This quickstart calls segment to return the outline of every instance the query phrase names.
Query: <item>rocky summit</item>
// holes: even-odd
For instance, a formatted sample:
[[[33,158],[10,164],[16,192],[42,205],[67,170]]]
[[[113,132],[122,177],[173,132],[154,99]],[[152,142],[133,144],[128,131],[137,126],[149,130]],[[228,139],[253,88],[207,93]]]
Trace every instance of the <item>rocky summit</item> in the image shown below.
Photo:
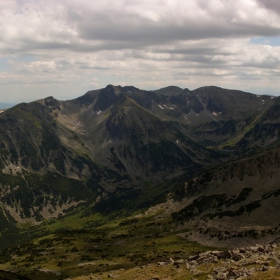
[[[74,219],[81,228],[90,230],[95,226],[101,226],[100,217],[104,223],[116,219],[130,219],[119,222],[130,232],[124,234],[124,238],[133,236],[134,225],[139,217],[146,219],[147,213],[153,215],[154,225],[158,229],[168,224],[166,232],[174,232],[177,237],[209,246],[232,247],[250,245],[257,239],[261,242],[276,242],[280,236],[279,214],[280,126],[280,97],[265,95],[261,96],[245,92],[220,88],[212,86],[199,88],[193,91],[172,86],[152,91],[146,91],[130,86],[125,87],[109,85],[105,88],[91,91],[74,100],[60,101],[50,97],[32,102],[19,104],[0,113],[0,187],[1,197],[0,220],[1,238],[8,242],[4,247],[15,243],[15,239],[21,237],[24,241],[61,229],[63,223],[73,230],[70,220]],[[228,269],[216,274],[227,273],[234,279],[240,274],[239,270]],[[219,258],[214,253],[208,253],[207,257]],[[213,271],[208,277],[218,279]],[[104,233],[104,228],[99,229]]]

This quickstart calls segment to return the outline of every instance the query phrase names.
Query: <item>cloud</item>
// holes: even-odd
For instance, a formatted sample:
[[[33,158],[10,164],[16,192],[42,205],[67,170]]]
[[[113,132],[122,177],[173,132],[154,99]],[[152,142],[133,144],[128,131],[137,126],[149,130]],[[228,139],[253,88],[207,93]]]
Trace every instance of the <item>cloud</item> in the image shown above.
[[[257,0],[258,3],[274,12],[280,13],[280,2],[277,0]]]
[[[253,1],[230,0],[226,1],[218,0],[206,1],[152,1],[148,2],[124,1],[95,1],[94,4],[88,1],[58,1],[49,0],[47,5],[43,0],[17,2],[11,1],[9,8],[1,10],[0,19],[2,51],[6,52],[26,52],[30,50],[45,49],[64,49],[78,52],[82,51],[89,52],[103,50],[138,48],[150,46],[170,44],[179,41],[186,41],[210,38],[225,38],[253,36],[275,36],[280,35],[280,24],[275,24],[279,18],[269,16],[269,12],[258,7]]]
[[[71,98],[95,87],[102,87],[108,84],[131,84],[148,89],[174,84],[183,87],[193,88],[209,84],[242,89],[250,89],[249,81],[255,80],[253,89],[267,84],[272,93],[276,91],[274,84],[279,66],[279,47],[253,43],[257,37],[266,38],[269,43],[272,37],[280,36],[280,18],[278,1],[266,0],[208,0],[144,0],[140,1],[132,0],[98,0],[94,1],[78,0],[9,0],[0,2],[0,61],[7,62],[0,69],[0,84],[5,85],[6,97],[17,99],[17,92],[22,91],[25,95],[20,98],[41,98],[45,95],[54,95],[60,98],[67,94]]]

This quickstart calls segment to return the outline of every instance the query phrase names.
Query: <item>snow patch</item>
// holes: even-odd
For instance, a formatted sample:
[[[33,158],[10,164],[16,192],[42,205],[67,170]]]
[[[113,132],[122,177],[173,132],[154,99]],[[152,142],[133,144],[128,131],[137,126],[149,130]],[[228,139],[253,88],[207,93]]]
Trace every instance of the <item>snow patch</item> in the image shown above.
[[[96,113],[98,114],[96,115],[99,115],[103,112],[100,110],[99,109]]]
[[[217,112],[219,113],[215,112],[212,112],[213,117],[214,116],[217,116],[221,114],[223,113],[221,112]]]
[[[174,107],[176,106],[168,107],[165,103],[163,106],[159,104],[157,105],[162,109],[167,109],[174,110]]]

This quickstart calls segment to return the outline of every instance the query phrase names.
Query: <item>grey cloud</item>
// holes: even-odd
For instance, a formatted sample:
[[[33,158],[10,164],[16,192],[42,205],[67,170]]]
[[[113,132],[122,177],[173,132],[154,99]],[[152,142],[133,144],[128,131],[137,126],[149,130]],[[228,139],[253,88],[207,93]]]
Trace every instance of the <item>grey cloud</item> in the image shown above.
[[[206,54],[204,53],[211,54],[216,54],[221,53],[215,48],[208,48],[206,47],[202,48],[197,47],[195,48],[188,48],[184,49],[180,48],[174,49],[168,49],[156,50],[156,52],[161,53],[178,54],[189,54],[193,55],[198,54]]]
[[[280,4],[279,0],[257,0],[258,3],[267,8],[278,13],[280,13]]]
[[[79,34],[83,40],[98,40],[114,42],[123,42],[124,46],[128,42],[136,42],[142,45],[166,44],[172,42],[182,40],[195,40],[209,38],[227,38],[234,37],[257,36],[275,36],[280,35],[280,28],[273,27],[259,24],[259,23],[221,22],[214,20],[210,22],[207,21],[203,22],[199,20],[195,22],[192,20],[184,19],[184,24],[178,24],[167,22],[163,19],[159,22],[153,22],[136,15],[119,14],[113,15],[102,13],[104,14],[92,15],[91,19],[86,20],[78,25]]]
[[[231,51],[226,51],[220,48],[216,47],[200,47],[198,46],[194,48],[189,47],[183,48],[178,47],[177,49],[167,49],[155,50],[155,53],[165,53],[173,55],[187,55],[191,56],[202,55],[213,56],[217,55],[222,56],[227,56],[235,54]]]
[[[172,61],[177,62],[175,61],[184,62],[191,62],[196,63],[196,67],[199,68],[203,67],[208,68],[208,67],[212,68],[213,66],[217,67],[222,65],[225,66],[225,60],[221,59],[213,59],[213,55],[210,53],[205,52],[204,54],[194,54],[174,55],[174,56],[164,59],[154,59],[156,62],[156,60],[163,61]]]
[[[34,50],[57,50],[64,49],[73,52],[92,52],[130,49],[135,50],[153,46],[161,46],[172,44],[176,47],[177,42],[184,41],[201,40],[207,38],[211,39],[224,38],[226,39],[262,36],[275,36],[280,35],[280,29],[258,21],[243,21],[236,16],[237,12],[231,12],[230,5],[225,4],[224,10],[226,13],[221,19],[216,17],[215,11],[211,10],[209,4],[203,6],[204,1],[197,1],[198,9],[204,9],[205,17],[199,16],[196,17],[182,14],[178,14],[177,19],[175,14],[170,15],[163,13],[159,10],[158,14],[159,16],[158,20],[152,20],[138,13],[126,10],[121,7],[117,9],[99,10],[89,9],[86,5],[82,5],[78,10],[65,3],[65,16],[61,19],[63,28],[69,27],[70,30],[75,30],[76,33],[63,29],[58,32],[55,25],[52,27],[51,21],[46,33],[42,30],[38,30],[38,34],[47,34],[43,40],[27,34],[21,36],[16,38],[17,44],[11,45],[7,43],[7,49],[3,48],[2,51],[17,53],[21,51],[26,52]],[[277,3],[277,2],[270,0],[266,2]],[[257,0],[260,2],[267,3],[263,0]],[[211,51],[207,48],[206,52]],[[47,22],[47,18],[43,19]]]
[[[271,61],[267,60],[267,61],[257,63],[257,62],[244,63],[240,66],[245,67],[258,68],[269,69],[273,70],[274,69],[279,69],[280,67],[280,61]]]
[[[79,64],[77,65],[81,68],[79,69],[90,70],[95,70],[104,71],[112,69],[113,68],[98,66],[91,66],[84,64]]]

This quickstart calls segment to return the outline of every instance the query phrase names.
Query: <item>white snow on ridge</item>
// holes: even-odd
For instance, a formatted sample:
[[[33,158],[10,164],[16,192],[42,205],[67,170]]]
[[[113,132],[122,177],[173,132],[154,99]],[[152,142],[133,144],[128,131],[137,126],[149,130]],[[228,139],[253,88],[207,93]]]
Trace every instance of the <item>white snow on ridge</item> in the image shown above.
[[[168,107],[165,103],[163,106],[159,104],[157,105],[162,109],[167,109],[174,110],[174,106],[175,108],[174,104],[173,107]]]
[[[215,112],[212,112],[213,117],[214,116],[217,116],[221,114],[223,113],[221,112],[217,112],[219,113]]]
[[[96,115],[99,115],[103,112],[100,110],[99,109],[96,113],[98,114]]]

